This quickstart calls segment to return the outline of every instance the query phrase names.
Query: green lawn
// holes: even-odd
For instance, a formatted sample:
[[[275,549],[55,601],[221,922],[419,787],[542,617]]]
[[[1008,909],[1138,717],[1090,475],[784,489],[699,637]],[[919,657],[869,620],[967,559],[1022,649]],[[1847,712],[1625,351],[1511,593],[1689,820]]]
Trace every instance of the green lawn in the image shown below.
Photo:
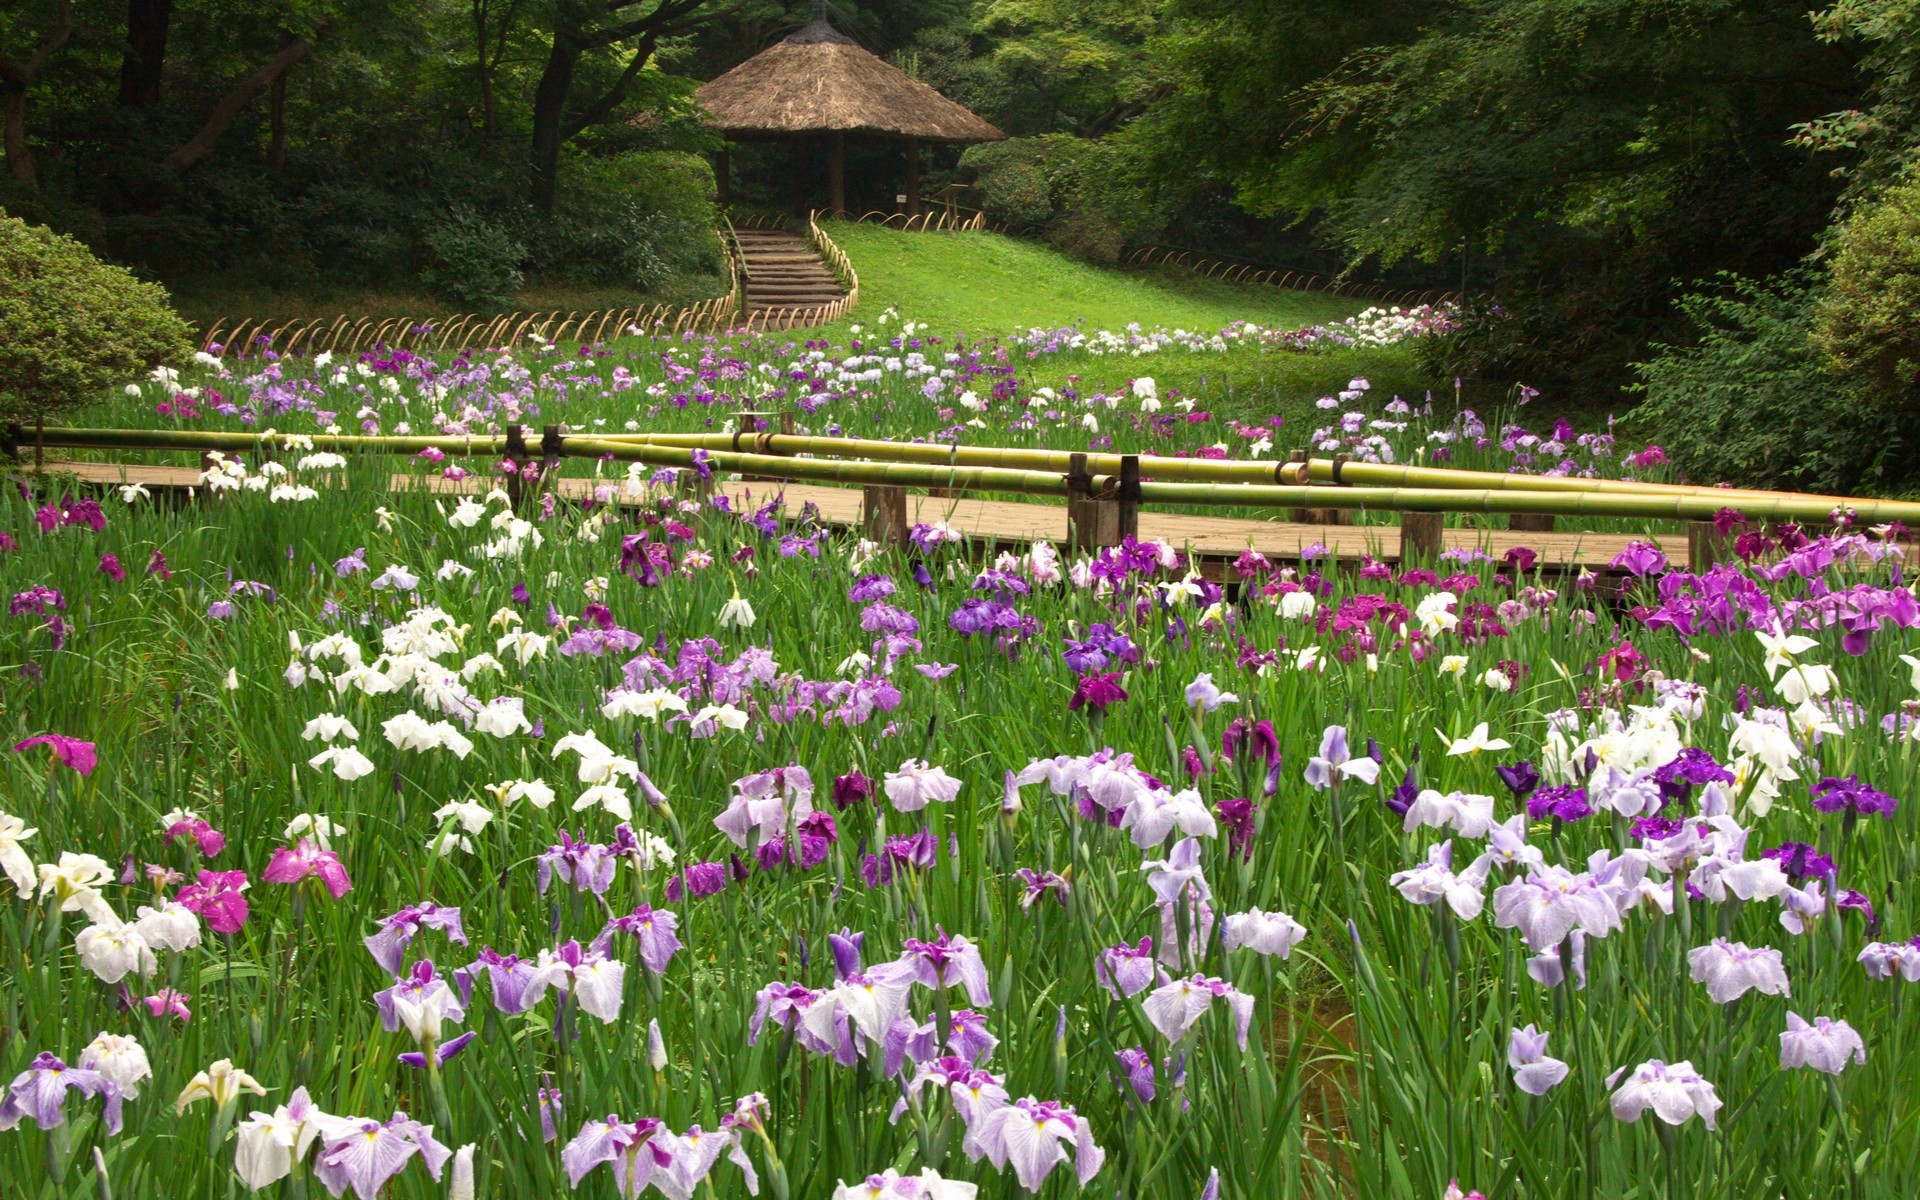
[[[1294,328],[1353,315],[1366,306],[1363,302],[1325,294],[1219,282],[1195,273],[1169,269],[1131,270],[1093,265],[1060,254],[1044,244],[991,233],[906,233],[871,224],[835,222],[825,228],[852,260],[861,280],[861,301],[849,322],[866,323],[890,306],[938,334],[1000,335],[1034,326],[1053,327],[1083,321],[1089,329],[1120,330],[1129,325],[1212,331],[1239,319],[1270,327]]]

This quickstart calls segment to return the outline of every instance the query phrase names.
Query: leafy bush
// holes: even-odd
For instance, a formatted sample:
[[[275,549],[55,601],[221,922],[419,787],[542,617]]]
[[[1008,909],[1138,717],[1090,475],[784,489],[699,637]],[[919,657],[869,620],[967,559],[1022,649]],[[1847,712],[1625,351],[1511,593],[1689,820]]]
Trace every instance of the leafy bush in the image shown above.
[[[1690,346],[1657,345],[1658,358],[1635,366],[1645,400],[1633,415],[1665,448],[1692,481],[1757,487],[1786,486],[1832,491],[1890,487],[1911,476],[1920,421],[1871,402],[1858,380],[1835,371],[1809,338],[1819,299],[1809,279],[1796,277],[1767,284],[1724,276],[1726,287],[1718,293],[1684,295],[1678,306],[1700,333]]]
[[[427,285],[463,304],[486,307],[504,304],[524,281],[521,266],[526,257],[526,249],[507,228],[464,205],[451,206],[446,218],[427,229],[423,240],[432,264],[421,275]]]
[[[719,219],[713,200],[714,183],[710,167],[695,155],[661,152],[637,152],[596,157],[578,156],[567,160],[558,207],[550,227],[528,240],[536,247],[536,264],[541,270],[564,271],[572,278],[594,283],[632,286],[653,292],[675,275],[722,271],[719,243],[712,232]]]
[[[1828,285],[1815,310],[1813,343],[1839,370],[1858,375],[1866,396],[1881,403],[1920,411],[1920,179],[1888,189],[1876,202],[1858,209],[1834,233]]]
[[[0,413],[12,418],[47,414],[88,401],[138,371],[171,360],[178,363],[191,351],[189,326],[171,309],[166,291],[98,258],[77,241],[0,213]]]
[[[1133,162],[1127,147],[1103,141],[1053,135],[974,146],[961,157],[960,166],[971,173],[988,217],[1019,229],[1043,231],[1048,241],[1065,252],[1087,259],[1115,260],[1129,241],[1156,236],[1167,215],[1144,201],[1133,172]]]

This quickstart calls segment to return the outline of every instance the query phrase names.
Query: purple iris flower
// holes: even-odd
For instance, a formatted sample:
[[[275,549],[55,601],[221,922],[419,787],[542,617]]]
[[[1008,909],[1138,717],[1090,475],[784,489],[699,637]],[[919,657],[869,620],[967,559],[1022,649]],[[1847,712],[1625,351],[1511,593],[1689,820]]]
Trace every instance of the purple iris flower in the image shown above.
[[[581,891],[589,891],[603,896],[613,881],[617,860],[607,846],[576,840],[564,829],[560,831],[560,842],[538,856],[537,881],[539,892],[544,895],[554,875]]]
[[[1614,568],[1625,570],[1640,578],[1665,570],[1669,560],[1656,544],[1644,541],[1638,541],[1629,544],[1611,563]]]
[[[1838,868],[1831,858],[1821,854],[1810,844],[1799,842],[1787,842],[1764,852],[1760,858],[1776,861],[1785,873],[1796,880],[1812,878],[1827,879],[1832,877]]]
[[[385,1124],[369,1119],[345,1122],[337,1135],[326,1140],[315,1164],[314,1175],[334,1196],[351,1189],[364,1200],[372,1200],[416,1154],[421,1155],[436,1182],[453,1151],[433,1139],[430,1128],[398,1112]]]
[[[606,954],[605,944],[616,930],[634,936],[638,944],[639,956],[646,969],[656,976],[664,974],[675,953],[683,947],[677,935],[678,914],[666,909],[655,910],[643,902],[626,916],[615,918],[609,922],[601,936],[601,952]]]
[[[971,1004],[981,1007],[991,1006],[992,1000],[986,968],[978,947],[964,936],[951,936],[936,925],[937,937],[931,941],[909,938],[904,943],[904,951],[898,962],[906,969],[907,977],[937,992],[950,987],[963,987]]]
[[[1271,722],[1263,719],[1256,721],[1245,718],[1235,718],[1222,734],[1222,749],[1227,758],[1237,761],[1243,752],[1270,767],[1281,760],[1281,752],[1276,733]]]
[[[13,1081],[0,1101],[0,1130],[14,1129],[23,1118],[31,1118],[39,1129],[48,1130],[65,1123],[64,1103],[69,1090],[79,1090],[84,1096],[107,1095],[108,1130],[118,1133],[119,1125],[119,1090],[99,1072],[68,1065],[50,1053],[42,1052]]]
[[[688,892],[695,898],[710,896],[724,890],[728,882],[728,872],[726,864],[708,861],[693,863],[682,872],[671,877],[666,886],[666,896],[670,902],[679,903]]]
[[[1890,819],[1897,808],[1897,801],[1891,796],[1862,783],[1856,774],[1844,778],[1824,777],[1813,788],[1812,803],[1817,810],[1827,814],[1848,811],[1861,815],[1879,815]]]
[[[502,1015],[514,1015],[529,1010],[539,997],[529,992],[537,972],[533,963],[513,955],[502,956],[490,947],[483,947],[474,963],[455,972],[456,977],[465,976],[467,981],[463,986],[470,991],[472,977],[484,968],[491,984],[494,1006]]]
[[[1852,910],[1861,912],[1864,917],[1866,934],[1870,937],[1876,936],[1880,928],[1880,919],[1868,897],[1858,890],[1847,889],[1841,891],[1836,900],[1836,907],[1842,910]]]
[[[435,1046],[434,1052],[436,1066],[443,1066],[467,1047],[478,1035],[472,1031],[467,1031]],[[426,1069],[428,1059],[424,1053],[416,1051],[400,1053],[396,1058],[400,1063],[420,1069]]]
[[[1550,1035],[1531,1025],[1511,1030],[1507,1056],[1516,1087],[1530,1096],[1542,1096],[1567,1078],[1571,1068],[1566,1062],[1546,1056],[1546,1050]]]
[[[1530,761],[1521,761],[1510,765],[1500,765],[1495,767],[1495,772],[1508,787],[1516,799],[1524,799],[1537,789],[1541,781],[1540,773]]]
[[[440,906],[430,900],[418,905],[409,905],[378,921],[380,931],[363,939],[366,947],[386,973],[396,977],[400,975],[406,949],[421,929],[437,929],[445,932],[451,941],[464,946],[468,944],[461,922],[461,910],[457,907]]]
[[[849,602],[863,604],[882,599],[894,593],[897,589],[890,577],[883,574],[866,574],[857,579],[849,592]]]
[[[1593,814],[1586,789],[1576,786],[1556,786],[1538,790],[1526,801],[1529,818],[1537,821],[1551,818],[1568,823],[1579,821]]]
[[[1137,945],[1122,944],[1101,951],[1096,960],[1096,978],[1099,984],[1119,998],[1131,997],[1154,983],[1157,974],[1151,937],[1142,937]]]
[[[1689,747],[1681,750],[1675,758],[1655,770],[1653,776],[1665,803],[1684,802],[1688,797],[1692,786],[1704,786],[1710,782],[1731,786],[1736,782],[1732,772],[1723,767],[1707,752],[1697,748]]]
[[[1149,1103],[1155,1098],[1156,1090],[1154,1064],[1151,1056],[1144,1048],[1134,1047],[1117,1051],[1115,1056],[1119,1066],[1132,1090],[1142,1103]]]
[[[828,935],[829,946],[834,963],[836,982],[862,972],[862,949],[866,934],[843,927],[838,933]]]

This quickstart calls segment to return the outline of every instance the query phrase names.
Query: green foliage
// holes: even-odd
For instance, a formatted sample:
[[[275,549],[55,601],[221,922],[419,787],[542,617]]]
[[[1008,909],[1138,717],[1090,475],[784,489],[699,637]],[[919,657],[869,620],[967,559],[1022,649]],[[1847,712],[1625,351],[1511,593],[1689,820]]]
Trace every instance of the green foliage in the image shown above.
[[[422,274],[423,282],[450,298],[468,305],[490,307],[504,303],[524,280],[521,265],[526,256],[526,247],[503,225],[464,205],[455,205],[442,220],[430,225],[423,238],[431,264]]]
[[[1056,134],[970,147],[960,160],[962,171],[971,172],[984,209],[991,218],[1023,231],[1041,233],[1052,244],[1073,256],[1100,261],[1116,260],[1127,242],[1151,235],[1162,223],[1164,215],[1140,202],[1127,177],[1130,163],[1126,150],[1115,143]]]
[[[1858,376],[1865,394],[1880,403],[1920,413],[1920,181],[1910,181],[1887,190],[1882,196],[1855,211],[1832,235],[1828,286],[1815,310],[1814,343],[1840,370]]]
[[[1693,345],[1656,345],[1656,358],[1636,365],[1644,401],[1632,416],[1636,424],[1647,428],[1691,479],[1700,482],[1728,481],[1751,487],[1783,486],[1826,491],[1888,486],[1910,471],[1913,453],[1920,444],[1920,421],[1869,402],[1855,379],[1834,372],[1809,339],[1817,299],[1804,276],[1767,285],[1726,277],[1721,291],[1684,295],[1678,306],[1699,335]]]
[[[170,308],[165,290],[99,260],[81,243],[0,213],[0,413],[12,418],[51,413],[89,400],[133,373],[161,363],[181,361],[191,350],[188,327]]]
[[[724,269],[712,230],[717,222],[711,167],[695,155],[668,152],[637,152],[597,157],[578,156],[567,163],[561,200],[549,230],[528,229],[538,267],[590,283],[622,284],[654,292],[676,275],[717,272]]]
[[[1847,107],[1796,127],[1796,144],[1815,150],[1845,153],[1841,169],[1852,181],[1850,191],[1863,192],[1898,178],[1911,166],[1916,148],[1920,148],[1920,0],[1840,0],[1814,17],[1815,32],[1824,41],[1859,51],[1859,69],[1866,82],[1864,107]]]

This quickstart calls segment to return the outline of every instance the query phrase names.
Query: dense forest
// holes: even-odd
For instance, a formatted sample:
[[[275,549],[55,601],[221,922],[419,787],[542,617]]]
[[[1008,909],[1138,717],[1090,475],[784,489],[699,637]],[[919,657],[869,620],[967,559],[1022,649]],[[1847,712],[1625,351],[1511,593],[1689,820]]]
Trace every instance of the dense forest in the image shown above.
[[[1920,208],[1908,171],[1919,126],[1920,0],[1584,0],[1353,0],[834,0],[828,12],[842,31],[1008,130],[1010,141],[935,156],[929,187],[960,180],[995,220],[1095,260],[1150,241],[1232,252],[1264,262],[1459,287],[1473,294],[1464,331],[1435,348],[1436,368],[1534,381],[1611,402],[1637,386],[1653,404],[1730,405],[1729,387],[1850,406],[1849,430],[1899,452],[1917,403],[1913,276]],[[413,282],[463,304],[497,301],[535,274],[655,291],[717,269],[708,155],[718,141],[699,125],[693,89],[807,21],[805,0],[21,0],[0,13],[6,165],[0,208],[79,236],[106,256],[173,285],[210,272],[287,287],[336,280]],[[748,148],[738,203],[784,203],[773,177],[816,164]],[[1787,419],[1774,432],[1829,465],[1857,448],[1813,444]],[[1689,423],[1717,441],[1717,407]]]

